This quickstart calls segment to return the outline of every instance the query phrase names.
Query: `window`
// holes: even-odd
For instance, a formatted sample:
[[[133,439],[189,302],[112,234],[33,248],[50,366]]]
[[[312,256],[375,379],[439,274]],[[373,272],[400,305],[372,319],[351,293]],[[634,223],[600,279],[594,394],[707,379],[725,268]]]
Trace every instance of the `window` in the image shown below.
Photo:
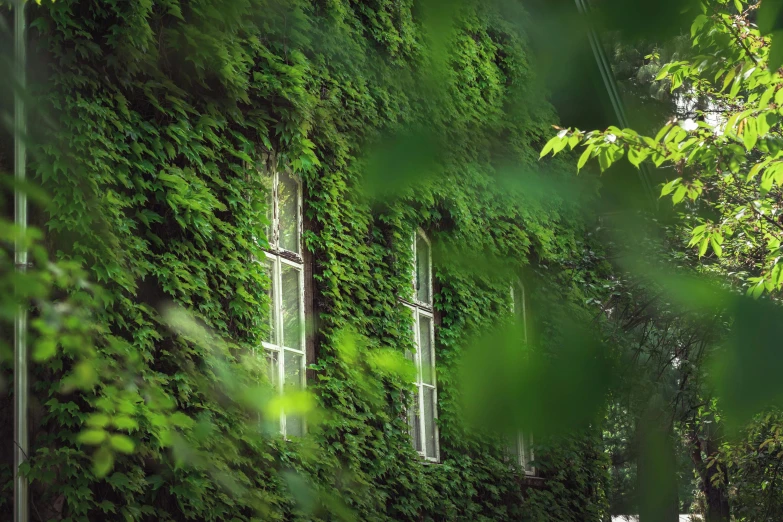
[[[414,261],[413,290],[410,300],[403,300],[405,306],[411,310],[413,318],[411,329],[416,351],[406,355],[415,363],[417,370],[416,389],[412,409],[408,416],[414,447],[423,458],[432,461],[439,461],[439,445],[436,421],[437,417],[437,388],[435,370],[434,329],[431,247],[422,231],[417,231],[413,240],[413,257]]]
[[[519,433],[510,443],[507,450],[514,463],[520,467],[526,475],[535,475],[535,468],[531,465],[534,459],[533,446],[533,435],[530,433]],[[511,287],[510,291],[511,297],[511,311],[516,321],[521,325],[523,334],[522,342],[527,343],[527,331],[525,290],[521,282],[517,280]]]
[[[286,172],[278,172],[274,169],[266,177],[268,200],[268,217],[270,224],[267,229],[268,246],[265,262],[271,281],[269,293],[270,300],[269,333],[262,344],[267,361],[270,380],[279,392],[302,389],[305,383],[304,290],[304,266],[301,247],[301,225],[302,221],[301,188],[299,181]],[[304,420],[299,416],[282,414],[280,421],[280,431],[285,436],[301,436],[304,432]]]
[[[532,434],[525,435],[521,433],[516,438],[509,446],[509,455],[513,458],[513,462],[517,465],[524,471],[525,475],[532,476],[536,474],[535,469],[532,465],[534,458],[532,446],[533,442]]]

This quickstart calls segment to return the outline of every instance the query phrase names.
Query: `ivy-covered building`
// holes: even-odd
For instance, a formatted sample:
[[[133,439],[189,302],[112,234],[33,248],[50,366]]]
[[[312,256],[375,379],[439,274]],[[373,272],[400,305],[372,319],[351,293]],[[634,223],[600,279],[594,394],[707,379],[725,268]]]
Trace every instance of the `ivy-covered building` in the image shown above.
[[[597,429],[589,427],[551,441],[521,428],[514,437],[471,428],[462,408],[459,363],[470,338],[515,318],[523,326],[520,345],[534,338],[543,345],[552,328],[545,310],[552,297],[581,314],[592,273],[571,260],[586,258],[588,227],[578,208],[565,198],[545,197],[532,180],[557,178],[558,163],[538,163],[538,152],[557,118],[536,78],[524,30],[529,16],[514,3],[393,0],[194,0],[106,1],[46,0],[30,9],[31,174],[48,196],[35,202],[30,214],[51,259],[81,268],[95,291],[70,286],[57,295],[90,310],[90,326],[78,334],[105,359],[81,391],[68,384],[81,355],[66,346],[33,365],[30,477],[32,505],[44,520],[462,520],[601,521],[606,516],[606,470]],[[172,325],[172,309],[185,310],[214,338],[206,341]],[[252,404],[272,402],[266,382],[283,395],[276,403],[288,414],[253,411]],[[12,491],[10,460],[1,467],[6,491]],[[414,363],[396,372],[394,352]],[[10,495],[2,497],[2,519],[11,512]],[[85,439],[84,425],[107,436]],[[545,283],[527,283],[534,273],[546,273]]]

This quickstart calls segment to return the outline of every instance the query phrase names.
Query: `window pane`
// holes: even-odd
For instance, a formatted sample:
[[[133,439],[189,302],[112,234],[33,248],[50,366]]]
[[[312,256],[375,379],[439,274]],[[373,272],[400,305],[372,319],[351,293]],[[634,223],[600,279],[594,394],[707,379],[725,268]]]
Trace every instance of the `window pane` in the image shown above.
[[[522,461],[522,457],[520,451],[520,446],[519,442],[518,437],[514,437],[508,444],[506,449],[510,460],[516,465],[520,465]]]
[[[420,452],[422,451],[421,438],[421,421],[419,413],[420,406],[419,405],[419,394],[418,389],[414,394],[413,401],[411,405],[411,411],[409,412],[409,416],[411,427],[411,437],[412,437],[415,450]]]
[[[422,380],[423,383],[435,385],[434,360],[431,339],[432,318],[421,315],[419,317],[419,349],[421,362]]]
[[[427,303],[431,303],[432,298],[431,294],[429,269],[430,265],[430,248],[426,241],[417,233],[416,238],[416,299],[421,302]]]
[[[283,338],[282,343],[285,347],[297,349],[302,349],[301,326],[301,307],[300,270],[285,263],[281,263],[282,309],[282,319],[283,323],[282,328]]]
[[[413,316],[414,320],[410,322],[410,338],[415,347],[417,341],[416,336],[416,328],[415,319],[416,315],[414,311],[411,309]],[[415,363],[415,353],[406,348],[404,355],[410,361]]]
[[[289,390],[300,390],[303,386],[302,355],[284,351],[284,363],[285,387]],[[300,415],[287,414],[285,418],[286,424],[286,436],[302,436],[304,433],[304,426],[302,418]]]
[[[279,201],[279,227],[280,231],[279,244],[280,248],[293,252],[300,253],[299,250],[298,195],[299,186],[297,182],[285,173],[279,173],[278,195]]]
[[[302,364],[302,355],[285,350],[284,353],[284,369],[285,385],[287,389],[298,390],[302,388],[303,381]]]
[[[268,223],[265,227],[265,231],[266,239],[270,245],[274,245],[274,240],[272,236],[273,232],[274,200],[274,193],[273,188],[274,178],[271,171],[266,170],[261,173],[261,181],[264,193],[266,208],[266,218]]]
[[[435,389],[424,386],[422,388],[424,401],[424,424],[426,449],[425,456],[432,458],[437,457],[436,446],[435,407]]]
[[[532,435],[528,435],[526,436],[522,436],[523,456],[523,468],[527,471],[532,471],[532,467],[530,463],[534,460],[534,456],[532,446],[533,442]]]
[[[267,362],[267,376],[270,382],[274,388],[277,388],[279,384],[279,367],[278,352],[269,350],[265,350],[265,354]]]
[[[267,342],[273,344],[277,344],[276,335],[277,310],[276,297],[276,280],[274,268],[276,264],[268,258],[265,263],[267,274],[270,279],[270,285],[267,293],[269,298],[268,328],[268,332],[264,339]]]

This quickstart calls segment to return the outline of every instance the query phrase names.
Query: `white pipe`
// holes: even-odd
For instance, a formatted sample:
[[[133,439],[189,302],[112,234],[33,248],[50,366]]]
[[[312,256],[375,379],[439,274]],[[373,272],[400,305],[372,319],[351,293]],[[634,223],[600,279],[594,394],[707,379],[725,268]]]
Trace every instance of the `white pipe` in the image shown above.
[[[14,66],[17,83],[14,98],[14,168],[16,185],[15,192],[15,221],[18,236],[15,242],[15,265],[17,274],[22,275],[27,269],[28,260],[25,238],[27,227],[27,196],[21,185],[26,179],[26,123],[25,106],[23,97],[26,83],[26,26],[24,0],[16,0],[15,10],[15,57]],[[14,325],[14,432],[15,436],[14,459],[14,522],[29,522],[29,496],[27,479],[20,472],[20,467],[26,460],[29,448],[28,419],[27,309],[27,301],[22,298],[18,304]]]

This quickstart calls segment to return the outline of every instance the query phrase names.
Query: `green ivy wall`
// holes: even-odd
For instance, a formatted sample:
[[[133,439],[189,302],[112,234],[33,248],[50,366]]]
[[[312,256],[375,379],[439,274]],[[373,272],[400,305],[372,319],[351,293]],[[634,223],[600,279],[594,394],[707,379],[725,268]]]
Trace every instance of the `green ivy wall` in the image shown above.
[[[473,435],[462,418],[455,370],[466,337],[509,316],[508,274],[485,269],[485,260],[500,260],[510,272],[546,274],[547,284],[530,286],[530,305],[535,311],[538,294],[554,295],[581,311],[598,263],[587,256],[587,227],[577,208],[565,199],[543,197],[515,182],[514,171],[557,176],[553,171],[539,173],[538,152],[557,117],[537,83],[522,28],[530,20],[513,3],[392,0],[140,0],[47,1],[30,7],[35,113],[32,173],[51,198],[33,212],[51,257],[78,262],[105,293],[81,297],[95,309],[97,348],[126,346],[137,371],[120,391],[100,382],[90,391],[61,394],[62,378],[74,361],[65,352],[35,367],[33,437],[30,473],[36,510],[54,520],[462,520],[600,521],[605,515],[606,468],[596,428],[553,442],[541,441],[535,460],[546,480],[529,489],[505,461],[498,437]],[[252,257],[263,257],[264,197],[256,167],[270,149],[303,180],[306,227],[304,239],[313,271],[317,355],[308,384],[326,413],[306,439],[286,443],[274,437],[256,437],[251,413],[221,395],[224,376],[198,343],[170,333],[161,306],[172,302],[193,312],[202,324],[231,342],[219,355],[232,366],[259,344],[266,327],[268,277]],[[409,316],[397,299],[410,283],[410,231],[418,225],[427,231],[435,246],[435,260],[441,464],[425,465],[413,451],[402,415],[410,387],[393,376],[377,378],[365,362],[348,363],[336,348],[348,326],[364,337],[360,352],[408,346]],[[128,414],[124,429],[136,444],[133,453],[116,453],[110,474],[98,479],[90,463],[91,447],[74,442],[89,411]],[[180,412],[160,419],[161,402]],[[175,424],[183,446],[161,426]],[[547,320],[530,320],[544,336]],[[1,501],[2,519],[10,512],[10,501]],[[155,389],[152,399],[137,391]]]

